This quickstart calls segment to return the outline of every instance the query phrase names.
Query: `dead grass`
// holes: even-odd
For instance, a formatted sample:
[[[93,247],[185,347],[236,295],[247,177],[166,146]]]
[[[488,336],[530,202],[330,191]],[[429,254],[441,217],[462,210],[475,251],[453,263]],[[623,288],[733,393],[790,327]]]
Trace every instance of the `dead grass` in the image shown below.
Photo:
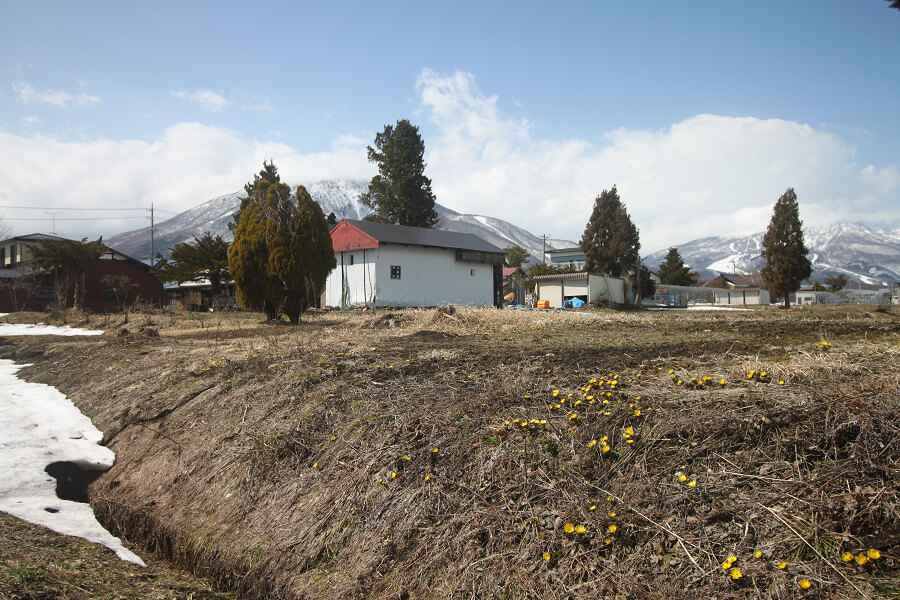
[[[31,377],[60,385],[103,430],[119,460],[92,488],[92,502],[105,523],[134,541],[256,598],[475,598],[716,597],[779,598],[800,596],[799,579],[811,581],[808,597],[888,598],[900,591],[896,549],[900,540],[898,326],[896,315],[867,311],[756,311],[745,313],[689,313],[504,311],[463,308],[450,315],[434,310],[316,314],[297,327],[259,325],[259,317],[227,315],[196,328],[167,316],[148,318],[161,337],[129,336],[46,343]],[[842,562],[841,552],[862,553],[872,547],[883,556],[862,566]],[[733,580],[720,566],[732,554],[743,576]]]

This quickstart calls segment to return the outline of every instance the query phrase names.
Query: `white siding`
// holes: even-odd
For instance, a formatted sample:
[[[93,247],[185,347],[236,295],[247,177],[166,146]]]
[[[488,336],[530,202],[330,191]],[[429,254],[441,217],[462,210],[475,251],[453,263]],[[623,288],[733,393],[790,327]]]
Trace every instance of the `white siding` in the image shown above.
[[[344,252],[344,267],[341,266],[341,253],[336,254],[338,266],[329,276],[326,285],[326,304],[330,306],[356,306],[362,303],[378,306],[434,306],[445,304],[493,306],[493,267],[489,264],[456,261],[456,252],[452,249],[428,248],[411,246],[383,245],[377,249],[367,250],[364,264],[361,251]],[[391,266],[400,266],[400,279],[391,279]],[[342,275],[348,301],[341,303]],[[349,265],[349,254],[354,254],[354,265]]]

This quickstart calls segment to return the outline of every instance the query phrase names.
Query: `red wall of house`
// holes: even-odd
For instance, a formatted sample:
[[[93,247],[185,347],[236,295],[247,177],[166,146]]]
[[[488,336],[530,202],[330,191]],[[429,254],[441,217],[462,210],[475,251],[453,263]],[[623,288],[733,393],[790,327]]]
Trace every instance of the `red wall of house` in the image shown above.
[[[86,270],[86,289],[84,301],[84,308],[93,312],[113,312],[121,309],[123,305],[129,306],[139,301],[160,307],[163,299],[163,285],[143,264],[129,260],[99,259]],[[35,289],[55,290],[57,285],[64,291],[67,307],[74,304],[75,276],[61,271],[57,276],[50,274],[40,276],[33,284],[24,289],[13,290],[8,288],[0,289],[0,312],[12,312],[18,310],[30,310],[43,311],[49,309],[55,302],[54,298],[42,297]],[[103,280],[108,277],[121,277],[117,284],[126,286],[128,293],[124,302],[114,299],[110,300],[104,299],[104,292],[113,282]]]

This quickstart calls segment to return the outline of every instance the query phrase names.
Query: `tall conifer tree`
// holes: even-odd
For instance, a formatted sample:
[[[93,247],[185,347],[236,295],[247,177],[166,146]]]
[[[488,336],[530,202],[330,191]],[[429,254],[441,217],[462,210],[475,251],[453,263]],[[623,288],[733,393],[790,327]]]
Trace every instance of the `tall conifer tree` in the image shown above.
[[[799,290],[802,281],[810,277],[812,270],[811,263],[807,256],[808,251],[805,245],[799,213],[797,197],[793,188],[788,188],[775,204],[773,215],[764,237],[761,255],[766,261],[761,274],[773,297],[783,298],[785,308],[790,308],[790,294]]]
[[[376,221],[418,227],[433,228],[439,223],[439,216],[434,208],[435,198],[431,188],[431,180],[424,175],[424,143],[420,137],[418,127],[404,119],[396,122],[396,126],[388,125],[375,138],[375,147],[368,147],[368,160],[378,164],[379,174],[374,176],[370,182],[368,190],[362,197],[362,201],[376,212],[368,218]]]
[[[605,190],[596,198],[592,213],[580,243],[582,251],[586,254],[585,270],[591,273],[606,274],[616,277],[626,275],[630,270],[638,267],[640,244],[638,231],[620,200],[615,185],[609,191]]]
[[[698,278],[696,273],[692,273],[689,267],[685,267],[681,255],[676,247],[671,247],[667,253],[665,261],[659,265],[658,275],[662,284],[685,286],[690,286],[695,284]]]
[[[229,268],[238,290],[238,299],[244,307],[263,310],[270,321],[282,314],[286,314],[292,323],[297,323],[301,313],[314,304],[316,298],[323,288],[328,273],[336,266],[329,229],[321,208],[312,200],[304,187],[297,187],[297,203],[290,196],[290,188],[281,182],[273,165],[264,165],[264,169],[246,188],[248,194],[235,230],[235,238],[229,251]]]

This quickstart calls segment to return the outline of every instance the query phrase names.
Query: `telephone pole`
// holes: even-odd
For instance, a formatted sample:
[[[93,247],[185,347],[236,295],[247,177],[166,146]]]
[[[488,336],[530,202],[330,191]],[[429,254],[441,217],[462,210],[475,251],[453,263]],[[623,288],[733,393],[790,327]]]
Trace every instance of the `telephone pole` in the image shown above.
[[[150,214],[149,218],[151,223],[150,228],[150,258],[149,263],[152,268],[155,263],[154,230],[154,206],[152,202],[149,210]]]
[[[546,265],[546,242],[549,237],[549,234],[542,234],[542,263]]]

